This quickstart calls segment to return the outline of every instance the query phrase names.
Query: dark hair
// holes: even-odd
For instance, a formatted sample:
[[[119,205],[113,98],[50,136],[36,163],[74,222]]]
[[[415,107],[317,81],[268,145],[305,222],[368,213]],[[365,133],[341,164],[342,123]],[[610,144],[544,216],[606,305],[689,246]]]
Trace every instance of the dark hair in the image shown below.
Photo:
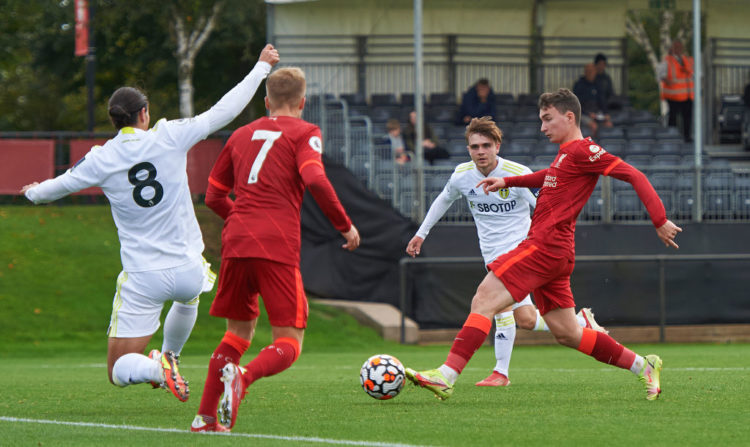
[[[581,109],[580,101],[575,94],[566,88],[561,88],[554,92],[548,92],[541,95],[538,102],[539,110],[553,107],[562,114],[564,114],[569,111],[574,113],[576,125],[580,125]]]
[[[490,84],[488,79],[486,78],[480,78],[476,83],[476,85],[482,85],[489,86]]]
[[[484,116],[480,118],[472,118],[470,122],[466,127],[465,136],[467,142],[471,134],[479,134],[489,139],[495,143],[502,144],[503,134],[491,117],[487,116]]]
[[[144,107],[148,107],[148,100],[145,94],[136,88],[130,87],[121,87],[114,92],[109,100],[108,107],[108,111],[111,121],[116,129],[118,129],[135,124],[137,121],[138,114]]]
[[[606,56],[603,53],[599,53],[595,55],[594,62],[595,64],[599,62],[600,61],[604,61],[606,64],[607,60]]]

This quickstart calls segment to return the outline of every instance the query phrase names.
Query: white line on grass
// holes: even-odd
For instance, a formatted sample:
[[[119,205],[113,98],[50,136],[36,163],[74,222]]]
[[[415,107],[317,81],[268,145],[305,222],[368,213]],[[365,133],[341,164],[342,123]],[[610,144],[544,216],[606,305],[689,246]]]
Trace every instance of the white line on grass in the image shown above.
[[[327,444],[381,447],[428,447],[409,444],[363,441],[333,439],[314,437],[288,436],[246,433],[220,432],[204,433],[192,434],[192,435],[205,436],[229,436],[234,437],[268,439],[298,442],[311,442]],[[182,434],[191,433],[189,430],[184,430],[172,428],[162,428],[96,423],[63,421],[34,419],[0,416],[0,421],[10,422],[46,424],[82,427],[102,428],[111,429],[176,433]]]

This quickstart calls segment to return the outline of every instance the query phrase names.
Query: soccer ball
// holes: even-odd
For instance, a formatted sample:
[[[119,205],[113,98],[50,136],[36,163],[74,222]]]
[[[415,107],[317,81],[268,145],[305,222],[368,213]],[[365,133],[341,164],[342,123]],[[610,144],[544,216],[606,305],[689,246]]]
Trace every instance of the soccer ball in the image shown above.
[[[360,372],[360,382],[362,387],[368,395],[379,400],[386,400],[397,396],[402,389],[405,381],[405,375],[403,366],[399,360],[391,355],[383,354],[371,356],[363,365]]]

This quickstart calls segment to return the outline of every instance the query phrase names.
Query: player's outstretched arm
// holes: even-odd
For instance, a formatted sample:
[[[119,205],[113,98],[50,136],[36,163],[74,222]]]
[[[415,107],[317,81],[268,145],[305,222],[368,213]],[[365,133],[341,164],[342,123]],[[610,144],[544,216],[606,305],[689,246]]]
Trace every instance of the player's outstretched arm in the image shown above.
[[[490,177],[481,180],[475,187],[482,187],[485,194],[489,194],[491,192],[495,192],[505,187],[506,186],[504,178]]]
[[[355,250],[360,244],[360,237],[358,231],[354,225],[352,224],[349,230],[345,232],[341,232],[342,236],[346,239],[346,243],[341,246],[345,249],[351,251]]]
[[[667,247],[672,247],[679,250],[679,246],[674,242],[674,240],[677,234],[683,230],[672,222],[673,221],[667,220],[663,225],[656,229],[657,235]]]
[[[199,116],[200,117],[204,116],[208,118],[209,134],[214,132],[222,128],[228,124],[241,113],[250,101],[256,92],[260,84],[269,73],[271,69],[280,59],[278,52],[271,44],[267,44],[262,51],[259,57],[258,62],[250,73],[238,84],[227,93],[210,109]]]
[[[422,243],[423,245],[424,239],[421,237],[415,235],[409,242],[406,249],[406,253],[410,255],[413,258],[420,254]]]

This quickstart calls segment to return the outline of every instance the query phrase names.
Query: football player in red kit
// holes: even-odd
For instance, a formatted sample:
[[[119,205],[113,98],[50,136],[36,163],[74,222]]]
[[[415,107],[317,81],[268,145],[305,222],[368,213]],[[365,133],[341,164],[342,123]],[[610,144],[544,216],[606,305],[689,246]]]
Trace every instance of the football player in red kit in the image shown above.
[[[630,183],[646,207],[659,238],[667,247],[679,248],[673,240],[681,229],[666,218],[664,206],[644,174],[606,151],[589,138],[583,139],[580,127],[581,108],[577,97],[568,89],[560,89],[555,92],[542,94],[539,100],[541,130],[551,142],[560,144],[558,155],[547,169],[521,176],[483,179],[479,183],[486,193],[509,187],[541,188],[527,238],[514,249],[496,258],[489,266],[491,270],[479,286],[472,300],[471,312],[455,340],[444,364],[437,369],[419,372],[406,368],[406,375],[415,384],[428,389],[443,401],[452,394],[455,381],[474,353],[486,339],[496,313],[533,292],[537,306],[559,344],[574,348],[601,361],[633,372],[645,385],[648,400],[656,400],[660,393],[660,375],[662,360],[656,355],[641,356],[619,344],[608,334],[579,326],[575,317],[575,305],[570,286],[570,276],[573,271],[575,257],[574,242],[576,218],[593,191],[600,175],[607,175]]]
[[[299,357],[308,314],[308,305],[299,269],[300,255],[300,208],[306,187],[326,216],[345,239],[344,249],[353,250],[359,246],[359,234],[347,215],[325,173],[321,159],[322,141],[319,127],[300,119],[305,102],[305,76],[300,68],[281,68],[267,78],[265,104],[270,114],[235,131],[225,145],[210,174],[205,204],[225,220],[222,236],[222,258],[217,295],[209,314],[227,319],[227,332],[212,355],[200,407],[191,427],[192,431],[226,431],[234,425],[239,404],[249,386],[258,379],[278,373],[288,368]],[[241,367],[240,359],[251,343],[259,312],[258,295],[262,297],[272,330],[273,343],[261,350],[251,362]],[[235,197],[232,201],[228,195],[233,189]]]

